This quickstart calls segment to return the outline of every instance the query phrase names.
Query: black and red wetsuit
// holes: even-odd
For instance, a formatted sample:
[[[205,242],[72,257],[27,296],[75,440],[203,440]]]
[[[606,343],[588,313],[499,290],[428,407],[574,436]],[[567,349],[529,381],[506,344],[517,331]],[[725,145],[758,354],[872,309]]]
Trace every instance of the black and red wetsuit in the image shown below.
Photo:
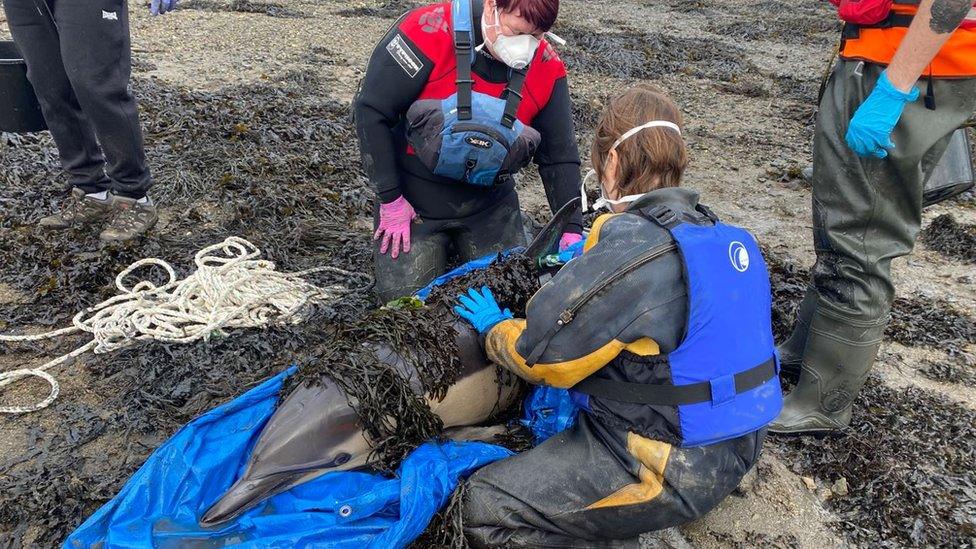
[[[412,292],[446,270],[446,252],[440,248],[451,246],[465,260],[524,242],[518,213],[518,198],[511,180],[488,187],[480,187],[434,175],[413,153],[406,141],[404,115],[414,102],[421,99],[445,99],[456,92],[456,66],[450,1],[414,9],[400,18],[373,51],[354,106],[363,167],[383,204],[404,196],[413,206],[424,223],[412,225],[412,251],[393,260],[386,255],[376,254],[377,286],[381,299]],[[553,48],[543,40],[528,71],[517,118],[539,131],[543,139],[534,156],[553,212],[580,193],[580,162],[565,66]],[[472,67],[474,91],[500,97],[509,81],[510,67],[490,57],[484,49]],[[474,45],[481,44],[482,2],[473,2]],[[581,231],[582,221],[578,218],[570,230]]]

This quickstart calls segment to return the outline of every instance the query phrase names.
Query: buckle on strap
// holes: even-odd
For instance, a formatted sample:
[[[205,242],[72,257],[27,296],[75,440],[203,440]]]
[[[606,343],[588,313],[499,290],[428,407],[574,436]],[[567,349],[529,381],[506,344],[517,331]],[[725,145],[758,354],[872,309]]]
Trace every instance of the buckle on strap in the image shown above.
[[[719,218],[709,207],[702,204],[696,205],[696,210],[707,218],[714,223],[719,223]]]
[[[467,51],[471,50],[473,45],[473,41],[469,32],[465,31],[456,31],[454,34],[454,45],[457,50],[462,50]]]
[[[671,207],[664,205],[658,205],[651,209],[648,214],[653,220],[663,227],[668,228],[673,224],[678,221],[678,214]]]

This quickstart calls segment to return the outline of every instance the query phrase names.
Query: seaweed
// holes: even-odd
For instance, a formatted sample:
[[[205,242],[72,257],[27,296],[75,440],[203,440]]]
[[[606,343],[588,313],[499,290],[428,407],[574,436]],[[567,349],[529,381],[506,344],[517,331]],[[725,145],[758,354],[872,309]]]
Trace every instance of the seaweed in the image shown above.
[[[952,352],[947,360],[940,362],[929,360],[925,360],[920,371],[923,375],[935,381],[965,385],[976,388],[976,357],[966,352]]]
[[[955,304],[941,297],[929,298],[924,296],[896,297],[891,308],[891,319],[885,334],[888,339],[910,347],[929,347],[959,353],[966,345],[976,343],[976,317],[958,308]],[[786,258],[767,250],[764,254],[769,268],[773,295],[773,329],[778,341],[788,336],[792,328],[798,305],[808,285],[809,272],[798,267]]]
[[[573,26],[558,28],[560,34],[575,46],[561,54],[569,69],[598,75],[627,78],[654,79],[673,73],[679,73],[701,78],[730,82],[750,72],[758,71],[757,67],[747,60],[744,51],[734,45],[711,39],[694,38],[658,33],[647,33],[628,30],[612,33],[598,32]]]
[[[179,9],[190,9],[215,12],[228,12],[261,14],[277,18],[308,18],[305,13],[287,7],[281,3],[252,0],[231,0],[227,2],[215,0],[190,0],[179,5]]]
[[[840,518],[837,525],[857,545],[955,547],[971,546],[976,536],[976,411],[914,387],[897,390],[886,387],[875,375],[869,381],[855,404],[855,416],[850,427],[842,436],[821,438],[807,436],[777,439],[797,456],[796,469],[798,473],[831,481],[844,476],[850,486],[848,496],[830,498],[828,505]]]
[[[19,301],[0,310],[3,326],[63,326],[76,311],[114,295],[113,279],[120,270],[136,259],[151,256],[169,259],[182,277],[189,271],[194,251],[234,233],[255,242],[280,270],[299,270],[325,263],[364,273],[371,261],[368,222],[358,230],[355,219],[370,219],[371,193],[361,178],[349,107],[330,99],[330,82],[312,73],[289,73],[265,83],[204,92],[169,86],[155,79],[135,78],[133,84],[141,105],[150,161],[158,186],[150,191],[164,215],[159,225],[141,242],[101,248],[93,229],[44,234],[33,223],[51,209],[64,193],[56,151],[48,135],[0,135],[0,207],[0,273]],[[121,487],[148,454],[188,421],[294,363],[303,364],[315,358],[309,351],[324,343],[336,325],[361,316],[372,304],[368,295],[354,295],[315,310],[306,324],[235,332],[231,337],[191,345],[143,344],[108,356],[87,356],[61,372],[78,377],[86,390],[79,395],[73,382],[54,406],[34,415],[5,419],[5,426],[30,434],[19,454],[0,462],[0,538],[28,546],[54,546]],[[17,345],[12,352],[39,349],[57,355],[77,346],[78,337],[43,345]],[[333,283],[326,274],[316,283]]]
[[[766,261],[770,276],[772,295],[772,320],[774,336],[777,341],[781,341],[789,337],[795,321],[798,307],[808,286],[809,276],[807,272],[801,269],[784,257],[769,250],[764,250],[763,254]]]
[[[377,17],[386,19],[390,19],[399,17],[406,12],[423,4],[409,0],[386,0],[381,2],[376,6],[362,6],[338,11],[337,15],[348,18],[357,17]]]
[[[859,545],[961,546],[971,542],[976,534],[976,476],[976,412],[917,388],[897,390],[886,387],[876,375],[871,378],[855,404],[855,418],[844,436],[829,438],[804,437],[777,439],[798,458],[796,472],[831,480],[844,476],[851,485],[849,496],[832,498],[829,504],[842,519],[836,526]],[[959,354],[961,347],[976,341],[976,320],[941,298],[900,297],[895,300],[887,337],[905,345],[935,347]],[[778,340],[787,335],[797,306],[807,286],[809,274],[781,256],[765,252],[772,279],[774,300],[773,321]]]
[[[444,424],[428,409],[423,397],[441,398],[460,375],[459,353],[455,340],[456,314],[452,311],[458,296],[469,288],[490,285],[500,305],[523,315],[527,301],[538,288],[539,283],[530,259],[518,253],[498,259],[487,268],[460,276],[433,290],[423,307],[383,308],[337,328],[326,344],[317,346],[313,353],[315,357],[291,379],[283,394],[288,394],[296,384],[314,384],[326,377],[341,387],[356,410],[372,443],[375,466],[391,473],[405,455],[424,442],[441,435]],[[383,364],[374,345],[384,346],[394,350],[416,376],[406,377],[392,364]],[[510,379],[500,371],[504,381]]]
[[[733,549],[764,548],[787,549],[800,549],[802,545],[796,536],[792,534],[773,535],[747,530],[738,535],[729,533],[715,532],[708,532],[723,547],[728,547]]]
[[[970,263],[976,263],[976,225],[959,223],[951,214],[944,214],[935,218],[920,234],[920,239],[927,247],[948,257],[961,260]]]
[[[833,40],[840,29],[835,18],[815,15],[798,15],[788,18],[761,18],[751,17],[745,20],[739,20],[727,21],[723,19],[715,20],[706,26],[707,31],[737,40],[758,41],[774,41],[779,43],[796,44],[803,44],[808,43],[813,39],[823,42],[829,42]]]
[[[26,137],[8,141],[4,162],[14,169],[0,171],[0,201],[6,214],[0,222],[0,273],[7,285],[25,298],[15,306],[0,310],[0,321],[10,324],[62,325],[77,311],[113,295],[112,279],[128,264],[141,257],[190,258],[195,250],[233,234],[250,239],[283,269],[299,270],[325,262],[359,272],[369,263],[368,233],[349,229],[352,217],[370,215],[370,192],[359,176],[358,158],[348,107],[329,99],[325,80],[307,73],[292,73],[270,83],[211,92],[199,92],[165,86],[155,79],[135,79],[135,89],[142,102],[150,160],[158,185],[149,191],[165,215],[158,226],[141,243],[101,247],[89,228],[48,234],[33,226],[36,220],[55,206],[66,190],[47,181],[60,177],[48,138]]]
[[[378,469],[392,472],[404,455],[426,440],[440,436],[443,426],[428,408],[421,395],[443,393],[456,379],[459,365],[453,341],[455,316],[449,307],[458,288],[481,284],[490,279],[500,301],[524,309],[524,294],[534,292],[539,283],[524,267],[532,264],[522,256],[514,256],[489,267],[490,274],[474,273],[445,288],[430,306],[417,309],[382,309],[361,314],[356,300],[316,309],[307,323],[241,331],[225,338],[185,345],[146,343],[107,357],[92,357],[83,369],[92,379],[87,389],[100,405],[96,408],[66,397],[42,414],[60,427],[49,432],[35,429],[33,451],[0,464],[0,532],[45,516],[37,543],[47,546],[63,539],[82,519],[108,500],[149,453],[188,420],[232,398],[293,362],[300,367],[281,394],[286,395],[297,383],[312,382],[323,374],[346,390],[374,443]],[[392,348],[418,373],[419,390],[395,368],[380,362],[365,342],[379,342]],[[34,421],[18,418],[11,420],[28,426]]]
[[[76,311],[114,295],[113,277],[132,261],[149,256],[170,259],[181,277],[189,272],[194,251],[234,233],[253,241],[282,270],[300,270],[319,265],[333,265],[357,272],[369,271],[372,242],[368,236],[373,194],[361,176],[349,106],[330,99],[331,85],[326,78],[298,71],[258,84],[203,92],[167,85],[159,80],[135,77],[134,89],[140,99],[150,162],[159,185],[149,191],[161,208],[163,220],[143,241],[119,246],[100,246],[92,229],[47,234],[33,226],[64,194],[56,151],[49,137],[0,134],[0,207],[0,273],[19,301],[0,310],[1,326],[62,326]],[[82,379],[84,395],[69,389],[54,406],[34,415],[11,418],[4,424],[31,434],[22,451],[0,463],[0,538],[27,545],[54,546],[122,486],[148,454],[187,422],[295,363],[303,374],[293,376],[292,384],[321,369],[347,389],[378,442],[381,468],[392,469],[405,452],[440,432],[440,423],[406,380],[362,351],[362,341],[389,343],[416,368],[425,391],[441,393],[456,376],[456,353],[452,353],[453,300],[468,286],[489,284],[504,305],[519,313],[539,285],[526,258],[515,255],[466,280],[457,280],[433,292],[424,310],[373,310],[369,295],[355,294],[312,311],[306,323],[233,332],[232,336],[188,345],[145,343],[110,355],[86,356],[62,372]],[[4,350],[58,354],[76,347],[80,337],[50,343],[17,345]],[[325,273],[315,283],[335,283]],[[397,429],[388,418],[406,418]]]

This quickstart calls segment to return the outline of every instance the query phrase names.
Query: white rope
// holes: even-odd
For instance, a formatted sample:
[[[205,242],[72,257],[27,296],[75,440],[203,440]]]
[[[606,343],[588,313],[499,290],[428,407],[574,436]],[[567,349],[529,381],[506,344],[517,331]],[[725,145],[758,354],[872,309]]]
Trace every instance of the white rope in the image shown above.
[[[341,295],[364,290],[372,283],[368,276],[333,267],[319,267],[295,273],[276,272],[274,262],[260,259],[261,251],[251,242],[239,237],[231,237],[220,243],[201,249],[195,256],[196,271],[183,280],[178,280],[175,270],[164,260],[149,258],[137,261],[117,275],[115,282],[120,294],[76,314],[70,327],[34,335],[0,335],[0,342],[21,342],[45,340],[76,333],[90,333],[93,340],[75,350],[38,367],[0,372],[0,388],[17,380],[32,377],[41,378],[51,386],[51,392],[44,400],[28,406],[0,406],[0,414],[21,414],[44,409],[56,399],[60,391],[59,383],[47,371],[91,350],[98,355],[129,347],[144,340],[183,343],[227,335],[227,329],[260,327],[275,323],[300,323],[306,319],[310,304],[329,301]],[[364,287],[351,289],[340,286],[319,287],[302,278],[318,272],[328,272],[369,281]],[[136,271],[151,266],[161,267],[168,274],[168,281],[160,287],[148,280],[142,280],[128,288],[124,282]]]

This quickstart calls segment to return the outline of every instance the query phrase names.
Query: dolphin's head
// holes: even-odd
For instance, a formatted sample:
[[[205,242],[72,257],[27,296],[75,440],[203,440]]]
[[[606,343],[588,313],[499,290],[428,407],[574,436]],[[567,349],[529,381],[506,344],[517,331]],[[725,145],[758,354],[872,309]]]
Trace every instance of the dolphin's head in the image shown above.
[[[263,500],[327,472],[350,470],[366,464],[370,449],[356,413],[349,405],[345,394],[332,382],[324,381],[317,385],[302,384],[284,400],[264,429],[250,457],[248,467],[243,475],[204,515],[200,522],[204,526],[213,526],[234,518]]]

